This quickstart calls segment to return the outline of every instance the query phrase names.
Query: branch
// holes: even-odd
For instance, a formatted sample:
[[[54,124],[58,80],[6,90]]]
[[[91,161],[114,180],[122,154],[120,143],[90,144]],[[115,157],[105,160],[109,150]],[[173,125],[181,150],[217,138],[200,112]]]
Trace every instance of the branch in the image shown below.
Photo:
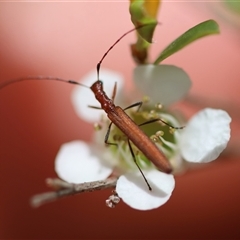
[[[56,191],[48,192],[36,195],[31,198],[30,203],[32,207],[38,207],[46,203],[54,201],[64,197],[74,195],[85,192],[90,192],[98,190],[104,190],[102,189],[112,188],[116,186],[117,179],[116,177],[112,177],[102,181],[97,181],[89,182],[78,184],[74,184],[65,182],[59,179],[46,179],[46,181],[47,185],[51,187],[56,189]]]

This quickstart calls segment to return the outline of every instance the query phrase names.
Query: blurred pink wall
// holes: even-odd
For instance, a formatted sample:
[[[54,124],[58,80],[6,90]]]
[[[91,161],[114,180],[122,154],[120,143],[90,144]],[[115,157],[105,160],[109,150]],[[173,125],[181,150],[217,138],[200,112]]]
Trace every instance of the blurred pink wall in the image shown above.
[[[81,120],[75,115],[70,100],[72,86],[54,82],[23,82],[8,87],[0,91],[0,186],[1,191],[0,204],[0,239],[25,238],[112,238],[220,238],[240,237],[239,223],[240,219],[240,164],[238,158],[223,158],[207,167],[176,178],[176,188],[171,199],[162,207],[156,210],[145,212],[136,211],[121,203],[114,210],[106,208],[104,201],[109,196],[110,191],[90,193],[64,199],[33,210],[29,204],[29,199],[32,195],[48,190],[43,181],[48,177],[55,177],[54,166],[54,158],[61,144],[76,139],[90,140],[91,126]],[[128,12],[128,2],[105,2],[55,3],[0,3],[0,81],[28,75],[48,75],[77,80],[94,68],[107,48],[122,34],[132,28]],[[239,104],[240,74],[240,31],[229,25],[214,12],[214,4],[204,3],[187,3],[167,2],[163,4],[158,18],[162,24],[157,30],[154,38],[156,42],[152,47],[151,54],[152,59],[171,41],[189,28],[209,18],[219,20],[222,35],[208,37],[193,44],[165,61],[183,68],[188,72],[193,81],[192,93],[200,94],[209,98],[231,101],[237,105]],[[128,46],[134,39],[134,33],[125,38],[109,55],[102,66],[124,73],[129,87],[133,65]],[[236,126],[234,134],[238,137],[239,131],[237,119],[233,119]]]

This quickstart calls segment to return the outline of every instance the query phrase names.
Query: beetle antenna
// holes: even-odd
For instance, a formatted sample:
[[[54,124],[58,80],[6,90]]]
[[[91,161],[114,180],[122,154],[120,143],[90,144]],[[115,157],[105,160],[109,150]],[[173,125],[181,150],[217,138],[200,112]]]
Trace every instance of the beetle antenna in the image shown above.
[[[1,84],[0,85],[0,91],[3,88],[8,86],[9,85],[19,82],[27,80],[50,80],[63,82],[72,84],[79,85],[84,87],[89,88],[89,87],[85,85],[74,80],[68,80],[56,77],[46,76],[30,76],[26,77],[20,78],[10,80],[5,82]]]
[[[132,32],[144,27],[154,24],[157,24],[155,23],[148,23],[150,24],[146,24],[138,26],[130,30],[123,34],[120,38],[116,40],[112,46],[110,46],[110,48],[106,51],[101,59],[98,63],[96,69],[97,67],[97,80],[99,80],[99,74],[101,65],[103,61],[107,55],[120,40],[121,40],[127,35]]]

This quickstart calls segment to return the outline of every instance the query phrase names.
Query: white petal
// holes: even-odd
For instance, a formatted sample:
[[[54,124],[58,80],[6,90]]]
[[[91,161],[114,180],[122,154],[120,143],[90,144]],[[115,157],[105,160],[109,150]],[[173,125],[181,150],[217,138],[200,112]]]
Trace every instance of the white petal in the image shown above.
[[[142,210],[148,210],[160,207],[162,205],[169,199],[173,190],[175,186],[175,181],[173,175],[160,172],[156,170],[152,170],[144,172],[144,173],[149,183],[152,188],[152,191],[149,190],[142,176],[131,173],[128,173],[120,177],[117,182],[116,190],[118,194],[123,200],[127,204],[131,207],[135,209]]]
[[[198,113],[192,117],[186,127],[182,132],[180,139],[180,148],[182,155],[184,159],[190,162],[209,162],[216,159],[219,155],[225,148],[230,138],[230,126],[231,118],[224,110],[206,108]]]
[[[94,152],[94,150],[89,147],[85,142],[79,141],[71,141],[73,142],[66,143],[62,145],[57,155],[55,162],[55,170],[60,178],[68,182],[73,183],[79,183],[106,179],[111,173],[112,171],[111,167],[103,164],[99,157],[100,153]]]
[[[103,115],[103,110],[98,110],[91,108],[87,106],[90,105],[100,107],[100,103],[96,100],[94,94],[91,90],[84,87],[82,87],[76,86],[73,91],[72,96],[72,102],[75,110],[79,117],[83,119],[88,122],[94,122],[98,121],[101,115],[102,113]],[[102,69],[101,68],[100,75],[100,76],[103,82],[104,90],[109,97],[110,99],[112,95],[115,82],[117,82],[117,92],[116,97],[121,95],[121,93],[123,89],[123,77],[119,74],[113,71]],[[85,76],[80,80],[80,82],[89,87],[96,81],[97,74],[96,73],[96,69]]]
[[[137,87],[141,90],[143,94],[148,96],[155,102],[160,103],[164,105],[168,105],[177,101],[181,99],[185,95],[186,95],[189,90],[191,86],[191,81],[187,74],[180,68],[172,65],[155,65],[150,64],[146,65],[142,65],[138,66],[134,69],[134,80]]]

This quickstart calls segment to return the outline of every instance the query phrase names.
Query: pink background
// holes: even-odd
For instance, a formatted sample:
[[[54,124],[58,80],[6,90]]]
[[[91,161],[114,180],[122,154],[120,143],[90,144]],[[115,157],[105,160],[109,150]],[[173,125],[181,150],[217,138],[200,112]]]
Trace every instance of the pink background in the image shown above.
[[[0,238],[132,238],[219,238],[240,237],[240,173],[240,163],[238,157],[224,157],[205,168],[193,171],[185,175],[176,177],[176,187],[170,200],[162,207],[156,210],[144,212],[136,211],[121,203],[114,210],[106,208],[104,202],[110,194],[110,190],[79,195],[58,201],[36,209],[30,207],[29,200],[32,195],[49,190],[43,182],[48,177],[55,177],[54,166],[54,158],[61,144],[76,139],[91,140],[92,126],[80,120],[74,112],[70,100],[72,86],[54,82],[35,82],[19,83],[0,90],[0,187],[1,191],[0,204]],[[30,75],[48,75],[77,80],[94,68],[107,48],[122,34],[132,28],[128,12],[128,2],[100,2],[58,3],[0,3],[0,81]],[[213,18],[219,21],[222,35],[208,37],[193,44],[165,61],[183,68],[188,72],[193,81],[192,93],[200,94],[205,97],[222,101],[230,101],[233,108],[239,105],[240,47],[240,30],[235,28],[219,17],[214,10],[219,3],[190,3],[164,2],[158,19],[162,24],[157,30],[151,52],[153,59],[167,44],[186,30],[202,21]],[[130,87],[131,71],[134,65],[130,56],[128,45],[134,40],[134,33],[125,38],[108,56],[103,66],[123,73]],[[238,121],[239,117],[237,107],[233,112],[233,139],[237,140],[239,133]]]

